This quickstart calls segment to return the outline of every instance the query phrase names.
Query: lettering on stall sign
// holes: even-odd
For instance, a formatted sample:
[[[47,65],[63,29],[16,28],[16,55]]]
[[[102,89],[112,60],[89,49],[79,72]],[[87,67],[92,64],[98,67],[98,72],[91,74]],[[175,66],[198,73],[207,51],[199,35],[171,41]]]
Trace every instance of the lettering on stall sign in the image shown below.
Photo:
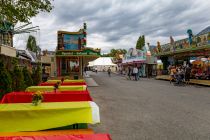
[[[73,55],[73,52],[62,52],[62,55]]]
[[[78,52],[74,55],[88,55],[88,53],[86,52]]]
[[[97,55],[98,53],[93,52],[89,52],[90,55]]]
[[[100,52],[95,52],[91,50],[85,50],[81,51],[74,51],[64,52],[60,51],[56,52],[56,55],[69,56],[84,56],[91,55],[96,56],[100,56]]]

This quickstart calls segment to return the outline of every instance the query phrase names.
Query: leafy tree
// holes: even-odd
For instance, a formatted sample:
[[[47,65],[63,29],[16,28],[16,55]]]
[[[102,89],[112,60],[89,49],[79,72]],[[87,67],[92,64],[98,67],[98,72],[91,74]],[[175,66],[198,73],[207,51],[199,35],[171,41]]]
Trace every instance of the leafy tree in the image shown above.
[[[115,49],[111,49],[110,54],[111,57],[115,57],[117,52],[119,52]]]
[[[18,22],[29,22],[30,18],[35,16],[40,12],[49,12],[51,11],[53,7],[52,4],[52,0],[1,0],[0,3],[0,17],[1,17],[5,20],[14,24]]]
[[[41,65],[39,63],[38,65],[35,69],[34,67],[32,76],[33,80],[33,85],[37,85],[41,83],[42,79]]]
[[[22,72],[23,72],[25,84],[26,88],[33,85],[33,82],[30,71],[26,68],[28,67],[24,67]]]
[[[146,46],[145,45],[145,37],[146,36],[142,35],[142,47]]]
[[[142,41],[141,37],[142,36],[140,36],[137,41],[136,45],[136,49],[142,48],[141,47],[141,39]]]
[[[13,90],[17,91],[21,91],[25,90],[26,85],[25,87],[24,77],[23,73],[21,69],[17,64],[14,68],[12,78],[13,76],[13,85],[12,83],[13,87]]]
[[[127,53],[128,52],[124,49],[112,49],[111,48],[110,53],[109,53],[101,56],[108,57],[117,57],[121,54],[123,54],[123,55]]]
[[[138,49],[142,50],[145,45],[145,39],[144,35],[140,36],[139,37],[136,44],[136,49]]]
[[[127,52],[127,50],[123,49],[122,48],[122,52],[121,50],[122,54],[126,54]]]
[[[12,86],[11,88],[12,82],[12,81],[11,77],[9,73],[6,69],[3,63],[4,62],[0,62],[0,100],[3,96],[3,95],[12,91]]]
[[[29,35],[27,43],[26,48],[27,49],[30,51],[37,53],[38,51],[38,47],[36,43],[36,38],[34,36],[30,35]]]

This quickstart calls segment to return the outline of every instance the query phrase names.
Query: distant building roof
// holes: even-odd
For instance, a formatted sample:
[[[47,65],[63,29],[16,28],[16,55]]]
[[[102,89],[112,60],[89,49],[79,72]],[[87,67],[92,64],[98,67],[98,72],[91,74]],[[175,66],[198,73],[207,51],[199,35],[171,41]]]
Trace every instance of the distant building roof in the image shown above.
[[[196,35],[200,35],[205,34],[210,32],[210,26],[208,26],[208,27],[204,29],[200,32]]]
[[[55,55],[55,51],[48,51],[48,54],[53,55]]]
[[[41,53],[41,55],[55,55],[55,51],[53,51],[43,50]]]
[[[27,59],[31,60],[31,62],[35,62],[39,59],[35,56],[37,55],[33,52],[28,50],[17,50],[17,53],[19,58],[23,58],[23,57]]]
[[[31,61],[32,60],[30,56],[27,54],[25,50],[17,50],[17,57],[23,59],[27,59]]]
[[[74,34],[78,35],[83,33],[83,31],[82,33],[83,29],[81,29],[77,32],[73,32],[65,31],[57,31],[57,34],[69,34],[76,35]]]
[[[32,61],[32,62],[36,62],[38,59],[35,52],[34,52],[27,50],[26,49],[26,53],[31,57]]]

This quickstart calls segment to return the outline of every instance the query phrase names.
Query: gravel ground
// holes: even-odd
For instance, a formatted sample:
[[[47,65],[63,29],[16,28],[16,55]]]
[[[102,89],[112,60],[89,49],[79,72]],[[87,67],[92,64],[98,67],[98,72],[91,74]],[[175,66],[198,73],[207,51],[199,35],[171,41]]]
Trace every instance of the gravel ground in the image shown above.
[[[101,123],[97,125],[92,125],[91,128],[93,128],[96,133],[109,133],[113,140],[210,140],[210,87],[195,86],[193,85],[181,87],[171,85],[168,81],[162,81],[151,79],[142,78],[140,81],[135,81],[125,80],[127,78],[114,74],[109,78],[107,73],[100,72],[96,74],[91,72],[91,75],[99,85],[99,87],[90,87],[88,88],[94,101],[97,103],[100,108]]]

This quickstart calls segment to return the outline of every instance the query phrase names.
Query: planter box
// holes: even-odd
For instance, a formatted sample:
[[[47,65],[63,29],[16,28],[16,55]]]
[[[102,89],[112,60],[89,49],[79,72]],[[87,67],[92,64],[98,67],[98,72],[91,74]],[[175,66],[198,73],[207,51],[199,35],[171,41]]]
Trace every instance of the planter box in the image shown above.
[[[16,57],[16,49],[13,47],[6,46],[4,45],[0,45],[0,54],[3,54],[7,56]]]

